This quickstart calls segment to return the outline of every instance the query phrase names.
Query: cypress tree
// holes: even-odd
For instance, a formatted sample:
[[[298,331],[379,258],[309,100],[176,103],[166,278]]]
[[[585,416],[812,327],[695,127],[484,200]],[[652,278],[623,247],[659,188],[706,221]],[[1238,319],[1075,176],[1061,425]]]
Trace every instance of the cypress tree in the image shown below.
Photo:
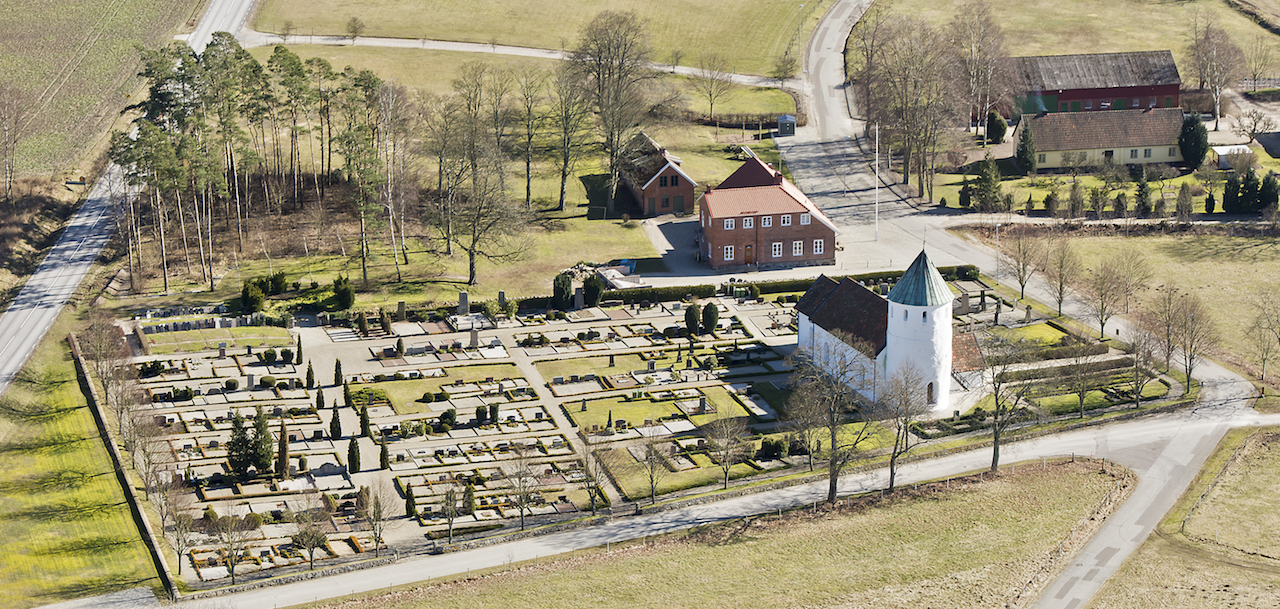
[[[343,383],[342,365],[340,360],[335,360],[334,382],[332,383],[335,385],[342,385]]]
[[[1028,176],[1037,172],[1037,155],[1033,136],[1028,124],[1023,126],[1019,134],[1019,140],[1016,152],[1016,163]]]
[[[1140,217],[1147,217],[1151,215],[1152,211],[1151,191],[1149,183],[1147,179],[1145,166],[1141,171],[1137,186],[1135,198],[1135,208],[1136,214]]]
[[[255,413],[253,440],[253,464],[260,475],[269,472],[273,462],[274,452],[271,435],[269,429],[267,416],[259,405]]]
[[[1254,169],[1251,166],[1246,173],[1241,183],[1240,191],[1238,202],[1240,213],[1256,213],[1259,209],[1258,205],[1260,189],[1260,181]]]
[[[1240,181],[1239,177],[1236,173],[1232,172],[1228,176],[1224,186],[1222,203],[1224,213],[1233,214],[1241,213],[1239,202]]]
[[[1258,203],[1257,207],[1258,211],[1264,211],[1270,207],[1275,206],[1280,199],[1280,185],[1274,172],[1269,172],[1262,181],[1259,193]]]
[[[342,436],[342,432],[339,409],[334,408],[330,424],[330,437],[332,440],[336,440]]]
[[[308,360],[307,364],[306,381],[306,388],[309,389],[313,388],[315,385],[315,378],[314,373],[311,362]]]
[[[351,438],[348,447],[348,471],[353,474],[360,472],[360,451],[357,438]]]
[[[416,518],[418,514],[416,506],[416,501],[413,492],[413,488],[411,483],[407,483],[405,487],[405,513],[407,518]]]
[[[229,467],[236,476],[245,476],[253,462],[253,443],[250,437],[242,415],[237,411],[233,414],[231,432],[227,447]]]
[[[474,514],[476,510],[476,506],[474,485],[469,482],[465,488],[463,501],[465,514]]]
[[[685,320],[687,331],[691,337],[697,336],[699,333],[699,311],[697,307],[693,305],[691,305],[685,309]]]
[[[702,311],[702,329],[704,333],[713,333],[717,327],[719,314],[716,303],[712,302],[706,304]]]
[[[352,397],[351,391],[348,383],[343,383],[343,393],[345,406],[349,408],[354,408],[354,403]]]
[[[380,469],[386,470],[390,468],[389,450],[386,441],[380,442]]]
[[[285,422],[281,418],[278,442],[276,464],[277,475],[282,479],[286,479],[290,478],[289,464],[290,454],[289,456],[287,429]]]
[[[322,386],[321,388],[317,388],[316,403],[316,407],[317,411],[321,410],[325,407],[325,403]]]
[[[295,359],[294,364],[302,364],[303,358],[301,340],[300,335],[296,341]]]
[[[372,438],[367,405],[361,407],[359,414],[360,420],[361,433],[363,436]]]

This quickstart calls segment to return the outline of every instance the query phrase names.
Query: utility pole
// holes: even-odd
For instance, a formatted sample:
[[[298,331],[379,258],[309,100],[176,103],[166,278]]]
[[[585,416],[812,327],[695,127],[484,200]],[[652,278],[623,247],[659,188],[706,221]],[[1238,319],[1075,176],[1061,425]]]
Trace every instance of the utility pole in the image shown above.
[[[874,213],[875,221],[875,240],[878,241],[879,232],[878,227],[879,190],[880,180],[880,176],[879,171],[880,167],[879,154],[879,127],[877,122],[875,134],[875,182],[874,186],[875,192],[875,209]]]

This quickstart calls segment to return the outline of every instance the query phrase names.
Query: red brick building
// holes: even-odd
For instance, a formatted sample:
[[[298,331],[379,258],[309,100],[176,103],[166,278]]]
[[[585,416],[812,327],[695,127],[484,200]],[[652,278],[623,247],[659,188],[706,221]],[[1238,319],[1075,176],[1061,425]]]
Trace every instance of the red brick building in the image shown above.
[[[1181,79],[1171,51],[1159,51],[1023,57],[1010,58],[1010,74],[1015,90],[1015,113],[1026,114],[1157,108],[1180,108],[1179,92]]]
[[[634,137],[623,153],[624,163],[620,171],[623,182],[638,204],[641,216],[646,217],[691,211],[694,200],[694,191],[697,185],[691,177],[682,170],[680,158],[670,154],[642,131]]]
[[[834,225],[796,186],[767,164],[753,157],[715,189],[707,191],[701,199],[699,250],[701,257],[716,271],[760,270],[826,264],[834,264],[839,232]]]

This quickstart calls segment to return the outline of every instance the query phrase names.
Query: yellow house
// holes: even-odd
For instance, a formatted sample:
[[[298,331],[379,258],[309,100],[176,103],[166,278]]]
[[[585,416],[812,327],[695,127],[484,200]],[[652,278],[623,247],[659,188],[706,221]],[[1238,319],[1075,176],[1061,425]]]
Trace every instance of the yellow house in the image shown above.
[[[1037,154],[1037,168],[1042,169],[1055,169],[1076,166],[1088,167],[1101,165],[1109,159],[1116,163],[1129,165],[1182,162],[1182,155],[1178,143],[1183,117],[1181,108],[1151,108],[1147,109],[1051,113],[1032,116],[1024,114],[1018,129],[1030,129]]]

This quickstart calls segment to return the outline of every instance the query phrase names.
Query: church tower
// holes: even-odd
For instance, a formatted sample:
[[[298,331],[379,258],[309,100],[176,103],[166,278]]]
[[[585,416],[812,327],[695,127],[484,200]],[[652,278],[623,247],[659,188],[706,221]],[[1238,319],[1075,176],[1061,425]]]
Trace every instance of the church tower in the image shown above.
[[[925,384],[924,390],[932,410],[948,413],[952,357],[952,303],[954,296],[936,267],[923,250],[890,291],[885,352],[885,381],[905,364],[911,363],[922,376]]]

